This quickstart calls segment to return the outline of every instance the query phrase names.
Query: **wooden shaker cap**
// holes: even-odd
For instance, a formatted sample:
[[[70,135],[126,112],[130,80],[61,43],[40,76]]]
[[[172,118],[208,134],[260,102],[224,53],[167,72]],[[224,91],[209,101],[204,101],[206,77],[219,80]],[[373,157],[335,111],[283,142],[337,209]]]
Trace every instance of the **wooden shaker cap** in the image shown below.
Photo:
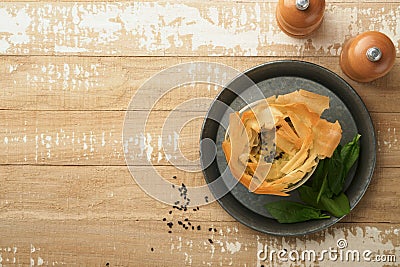
[[[382,33],[375,31],[367,31],[351,39],[344,45],[340,58],[340,65],[344,73],[352,79],[359,82],[369,82],[379,78],[387,74],[392,68],[394,64],[396,56],[395,46],[388,36]]]
[[[276,12],[276,17],[278,25],[285,33],[293,37],[299,38],[303,38],[309,35],[318,29],[318,28],[322,22],[325,9],[325,0],[279,0]]]

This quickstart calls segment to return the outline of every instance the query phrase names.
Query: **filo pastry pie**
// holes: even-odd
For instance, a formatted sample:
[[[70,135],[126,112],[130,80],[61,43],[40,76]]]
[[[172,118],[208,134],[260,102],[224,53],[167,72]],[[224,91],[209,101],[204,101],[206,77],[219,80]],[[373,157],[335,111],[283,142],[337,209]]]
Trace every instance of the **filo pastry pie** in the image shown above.
[[[285,95],[273,96],[266,99],[241,114],[238,112],[230,114],[229,123],[229,131],[222,145],[232,175],[251,191],[257,194],[266,194],[288,196],[287,192],[317,165],[319,160],[331,156],[341,140],[342,132],[341,126],[338,121],[333,123],[321,118],[322,112],[329,108],[329,97],[324,96],[301,89]]]

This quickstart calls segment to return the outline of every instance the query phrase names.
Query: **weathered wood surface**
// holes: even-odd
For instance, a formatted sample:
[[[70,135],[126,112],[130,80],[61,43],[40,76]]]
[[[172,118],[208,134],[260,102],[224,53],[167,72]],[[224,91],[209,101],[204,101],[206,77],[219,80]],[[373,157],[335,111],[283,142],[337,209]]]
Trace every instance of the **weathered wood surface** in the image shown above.
[[[83,219],[97,220],[110,216],[114,219],[123,220],[160,220],[167,215],[171,207],[156,201],[144,193],[131,176],[127,167],[121,166],[2,166],[1,180],[6,182],[2,186],[2,198],[0,202],[1,211],[0,220],[25,218],[25,220],[36,219],[45,221],[57,218],[61,220],[74,219],[78,220]],[[400,216],[395,212],[387,212],[387,210],[396,210],[398,205],[397,200],[399,196],[397,189],[397,168],[378,168],[365,196],[351,214],[345,218],[343,222],[356,223],[360,222],[373,224],[382,223],[400,223]],[[207,222],[231,222],[236,221],[222,210],[217,203],[201,206],[199,211],[194,211],[190,209],[186,212],[174,210],[175,215],[186,215],[192,220]],[[156,166],[155,169],[167,180],[179,186],[182,182],[189,186],[196,186],[204,184],[204,180],[200,172],[192,174],[179,170],[172,166]],[[137,166],[137,170],[145,176],[151,166]]]
[[[363,84],[352,81],[344,75],[339,66],[339,59],[335,57],[127,57],[106,57],[48,56],[44,57],[38,56],[26,57],[22,56],[10,57],[0,57],[0,78],[1,98],[0,109],[27,110],[126,110],[134,94],[148,79],[162,70],[178,64],[199,61],[213,62],[223,64],[241,71],[263,63],[281,59],[293,59],[309,61],[319,64],[337,73],[348,81],[361,96],[370,111],[375,112],[400,112],[398,88],[400,81],[400,63],[398,59],[393,69],[387,76],[370,83]],[[186,100],[196,97],[205,97],[214,98],[221,88],[196,85],[195,91],[191,86],[174,89],[170,94],[165,96],[153,109],[158,110],[170,110]],[[140,109],[147,109],[154,103],[144,102]],[[206,110],[209,106],[203,106],[202,110]]]
[[[367,30],[379,30],[389,35],[397,47],[400,41],[398,17],[400,10],[398,2],[379,1],[381,2],[342,1],[327,2],[324,22],[318,32],[309,39],[299,40],[287,36],[278,29],[275,20],[276,1],[227,2],[223,1],[186,1],[182,3],[158,1],[160,2],[108,3],[104,2],[58,3],[45,2],[31,3],[2,3],[0,10],[1,16],[6,23],[2,24],[0,30],[4,34],[0,41],[0,53],[15,55],[77,54],[82,55],[112,55],[117,56],[134,55],[181,56],[186,55],[227,56],[294,56],[309,55],[338,56],[344,42],[350,37]]]
[[[3,130],[0,133],[0,164],[39,164],[62,165],[125,165],[124,150],[128,145],[121,139],[126,111],[27,111],[3,110],[0,114],[0,125]],[[152,111],[144,131],[126,138],[139,143],[131,153],[132,153],[138,165],[149,165],[148,158],[152,164],[160,165],[168,163],[163,149],[168,148],[177,151],[178,146],[184,155],[192,160],[197,159],[199,152],[199,140],[202,121],[199,119],[185,126],[179,134],[178,129],[171,137],[171,142],[165,139],[161,145],[159,141],[162,136],[161,128],[170,111]],[[371,113],[376,128],[378,148],[378,161],[381,167],[400,167],[400,145],[398,141],[398,133],[396,129],[400,128],[398,117],[398,113]],[[205,111],[194,112],[177,111],[180,116],[189,120],[195,116],[205,116]],[[147,115],[147,111],[136,111],[132,122],[138,121],[140,117]]]
[[[400,161],[400,147],[398,141],[400,98],[398,93],[400,66],[399,59],[387,76],[371,83],[359,84],[345,77],[338,64],[343,43],[350,37],[367,30],[380,30],[393,40],[400,58],[400,1],[344,0],[327,1],[326,15],[322,26],[316,34],[305,40],[298,40],[285,36],[277,27],[274,16],[277,0],[263,1],[252,0],[236,1],[150,1],[137,2],[39,1],[2,1],[0,5],[0,266],[185,266],[290,266],[290,262],[257,260],[257,251],[267,245],[271,249],[323,250],[337,247],[337,239],[347,239],[349,249],[370,250],[377,254],[394,254],[400,262],[400,216],[398,212]],[[124,160],[125,145],[122,139],[123,122],[129,102],[145,81],[158,72],[176,64],[195,61],[218,62],[242,71],[257,65],[277,59],[297,59],[317,63],[339,74],[355,88],[371,113],[377,135],[378,163],[370,187],[356,208],[338,224],[321,232],[303,237],[285,238],[261,234],[238,223],[216,203],[200,206],[198,210],[179,211],[146,195],[132,177]],[[205,183],[201,172],[189,173],[177,169],[168,162],[162,149],[179,147],[187,158],[193,160],[198,157],[198,144],[201,119],[194,120],[172,137],[169,144],[159,144],[161,124],[171,111],[183,101],[199,97],[214,98],[221,88],[199,84],[183,86],[168,93],[154,107],[146,129],[132,139],[145,144],[132,154],[136,156],[135,167],[143,176],[153,167],[167,180],[176,184],[201,185]],[[179,111],[179,117],[204,116],[208,103]],[[135,116],[139,118],[148,112],[150,101],[138,104]],[[294,266],[332,266],[334,262],[303,262],[294,262]],[[177,222],[187,219],[195,229],[186,230]],[[342,266],[361,266],[356,262],[337,262]],[[145,92],[150,96],[159,95],[158,90]],[[370,266],[393,266],[374,262]]]
[[[279,250],[285,248],[289,251],[296,250],[302,251],[307,249],[319,252],[325,249],[336,248],[336,243],[339,238],[346,238],[349,249],[370,250],[378,254],[391,253],[398,255],[399,246],[399,239],[392,236],[398,236],[398,224],[390,224],[382,223],[377,227],[362,223],[358,224],[339,223],[325,231],[302,238],[286,238],[264,235],[249,229],[237,222],[201,222],[191,221],[196,227],[200,225],[202,230],[188,230],[175,226],[177,220],[182,220],[186,217],[173,215],[175,218],[172,233],[168,233],[168,227],[161,220],[155,221],[116,220],[111,217],[95,220],[86,219],[78,220],[59,220],[45,221],[33,219],[29,222],[17,222],[13,220],[2,221],[2,228],[17,241],[9,242],[2,240],[2,253],[3,265],[8,266],[19,265],[48,266],[135,266],[139,264],[143,266],[276,266],[288,265],[284,263],[272,265],[270,261],[257,260],[257,251],[262,250],[267,245],[269,250]],[[365,263],[374,266],[393,266],[393,263]],[[341,266],[360,266],[359,262],[341,263]],[[308,262],[297,261],[296,266],[307,266]],[[330,264],[326,258],[320,265]],[[211,233],[208,228],[217,229]]]

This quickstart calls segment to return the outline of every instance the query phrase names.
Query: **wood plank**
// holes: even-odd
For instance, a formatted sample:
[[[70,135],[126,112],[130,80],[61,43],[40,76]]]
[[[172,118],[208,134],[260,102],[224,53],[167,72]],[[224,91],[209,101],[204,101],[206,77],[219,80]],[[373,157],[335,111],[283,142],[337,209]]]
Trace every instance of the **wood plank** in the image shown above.
[[[177,111],[176,117],[186,122],[195,117],[201,117],[184,126],[182,131],[177,130],[161,143],[162,135],[162,128],[169,111],[157,111],[151,112],[145,130],[127,137],[128,143],[122,143],[123,124],[126,112],[120,111],[76,111],[72,112],[60,111],[18,111],[2,110],[0,114],[0,164],[35,164],[58,165],[125,165],[124,154],[124,149],[134,148],[131,153],[136,165],[149,165],[149,158],[152,164],[161,165],[168,164],[166,150],[178,153],[178,147],[189,160],[196,160],[199,155],[199,136],[204,112]],[[398,131],[400,127],[397,113],[372,113],[377,135],[378,147],[378,160],[381,167],[399,167],[400,147],[398,140]],[[139,124],[140,119],[148,113],[144,111],[137,111],[131,122]]]
[[[32,3],[16,2],[3,2],[0,8],[1,15],[7,23],[1,26],[0,53],[11,55],[45,55],[52,54],[85,55],[163,55],[180,56],[184,55],[273,56],[295,56],[319,54],[329,56],[338,55],[344,42],[349,37],[368,30],[378,30],[387,33],[396,45],[399,54],[400,35],[398,30],[399,19],[396,15],[400,9],[398,2],[371,2],[327,3],[324,22],[318,32],[309,39],[298,40],[287,36],[278,29],[275,19],[276,1],[239,2],[191,1],[186,3],[164,2],[137,2],[133,3],[81,2],[77,3],[43,2]]]
[[[0,191],[0,220],[33,220],[50,221],[56,218],[60,220],[100,220],[106,218],[121,221],[125,220],[130,221],[140,220],[145,221],[161,221],[164,217],[174,221],[174,223],[187,217],[196,222],[235,222],[216,202],[201,206],[197,209],[190,208],[186,211],[174,209],[170,206],[156,200],[145,193],[134,180],[126,167],[112,166],[61,166],[1,166],[0,180],[3,181]],[[400,215],[393,211],[397,210],[399,194],[397,184],[398,168],[378,168],[365,195],[356,207],[343,221],[357,223],[400,223]],[[166,180],[178,186],[183,182],[187,187],[203,185],[205,181],[201,172],[191,173],[183,171],[171,166],[155,166],[155,170]],[[147,175],[152,167],[135,167],[141,175]],[[153,179],[150,175],[147,179]]]
[[[346,79],[360,95],[365,102],[369,110],[375,112],[400,112],[400,96],[397,92],[397,88],[400,83],[400,60],[397,61],[392,71],[386,76],[373,82],[364,84],[355,82],[346,77],[341,70],[336,57],[290,57],[286,58],[278,57],[218,57],[214,58],[206,57],[140,57],[128,58],[114,57],[110,58],[98,57],[36,57],[4,57],[0,58],[0,94],[1,98],[0,109],[19,110],[126,110],[133,96],[142,85],[150,78],[159,72],[177,64],[198,61],[214,62],[226,65],[239,71],[243,71],[257,65],[279,59],[293,59],[309,61],[323,66],[335,72]],[[220,87],[197,84],[175,88],[169,93],[161,98],[152,109],[159,110],[170,110],[186,100],[200,97],[213,98],[220,92]],[[155,104],[148,100],[136,104],[139,109],[147,110]],[[155,94],[162,95],[156,88],[145,92],[149,97]],[[203,105],[200,110],[206,110],[209,105]]]
[[[116,220],[108,218],[99,220],[60,220],[56,219],[46,221],[38,220],[23,220],[17,222],[13,220],[3,220],[0,229],[0,245],[3,262],[6,266],[12,263],[23,266],[30,265],[51,265],[112,266],[263,266],[268,266],[279,261],[276,256],[272,258],[272,262],[257,259],[257,253],[267,247],[268,251],[285,249],[289,251],[296,250],[301,254],[304,250],[314,250],[318,256],[325,249],[337,249],[337,240],[344,238],[349,246],[342,251],[359,250],[361,255],[361,263],[365,263],[362,257],[364,250],[370,250],[374,255],[395,255],[398,261],[400,247],[398,235],[400,224],[361,224],[357,225],[341,223],[319,233],[302,237],[276,237],[256,232],[236,222],[207,222],[201,223],[201,230],[185,230],[174,225],[170,234],[166,222],[156,221],[152,222],[125,220]],[[360,266],[360,262],[354,261],[346,262],[346,266]],[[326,256],[323,264],[340,263],[340,260],[331,261]],[[293,262],[279,263],[279,266],[293,266]],[[208,232],[209,227],[215,228],[218,232]]]

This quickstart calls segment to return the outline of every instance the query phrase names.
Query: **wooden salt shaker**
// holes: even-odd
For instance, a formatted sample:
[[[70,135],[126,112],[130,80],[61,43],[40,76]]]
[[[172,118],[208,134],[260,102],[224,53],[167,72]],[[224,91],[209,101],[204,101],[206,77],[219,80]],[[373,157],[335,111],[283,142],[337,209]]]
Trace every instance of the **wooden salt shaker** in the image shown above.
[[[344,45],[340,58],[340,65],[344,73],[352,79],[359,82],[369,82],[379,78],[387,74],[392,68],[394,64],[396,56],[395,46],[388,36],[382,33],[375,31],[367,31],[351,39]]]
[[[276,12],[276,17],[278,25],[281,29],[283,31],[290,36],[298,38],[302,38],[306,37],[316,31],[319,27],[322,22],[325,9],[325,0],[279,0]]]

